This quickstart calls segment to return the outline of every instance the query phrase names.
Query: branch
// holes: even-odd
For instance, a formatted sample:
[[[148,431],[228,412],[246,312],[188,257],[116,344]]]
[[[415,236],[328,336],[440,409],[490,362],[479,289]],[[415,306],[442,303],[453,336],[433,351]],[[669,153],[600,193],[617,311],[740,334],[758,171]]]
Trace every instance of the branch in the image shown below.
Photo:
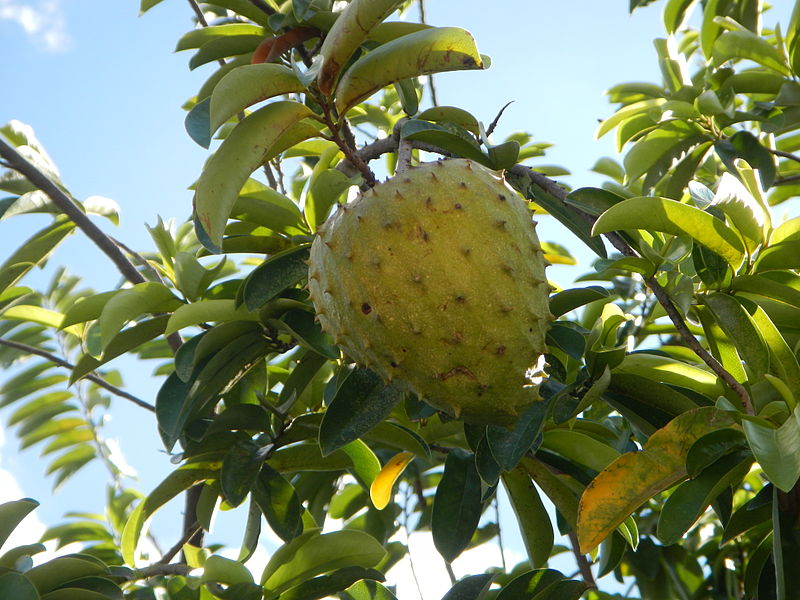
[[[796,182],[800,179],[800,175],[792,175],[783,178],[777,179],[773,182],[773,186],[777,186],[786,185]]]
[[[499,112],[486,131],[486,137],[490,136],[496,128],[498,124],[500,119],[505,111],[514,101],[512,100],[504,105]]]
[[[264,0],[249,0],[250,4],[266,13],[268,15],[272,15],[276,14],[276,11],[265,3]]]
[[[160,565],[167,565],[178,554],[191,537],[193,537],[201,527],[195,523],[196,526],[187,530],[179,541],[170,548],[153,566]],[[186,565],[179,565],[182,566]]]
[[[800,156],[798,156],[789,152],[782,151],[774,149],[769,149],[768,147],[769,152],[774,155],[788,159],[796,162],[800,162]]]
[[[194,569],[185,564],[166,564],[156,563],[152,565],[131,571],[130,575],[125,579],[128,581],[134,581],[162,575],[177,575],[186,576]]]
[[[75,366],[67,361],[44,350],[25,344],[2,338],[0,338],[0,345],[16,349],[29,354],[40,356],[61,367],[72,370]],[[128,400],[141,407],[155,413],[155,408],[150,404],[109,383],[96,374],[90,373],[86,378],[115,395]]]
[[[208,23],[201,9],[195,0],[187,0],[195,15],[198,21],[203,28],[208,27]]]
[[[598,589],[592,572],[590,563],[584,554],[580,553],[577,535],[574,530],[570,530],[568,536],[570,540],[574,556],[583,580],[588,587],[592,589]]]
[[[659,302],[664,308],[684,343],[738,396],[746,413],[751,415],[755,414],[749,394],[745,387],[740,383],[704,348],[690,331],[688,326],[666,291],[654,277],[644,278],[645,284],[651,289]],[[525,165],[517,164],[509,170],[512,174],[528,177],[533,183],[565,204],[568,190],[557,182]],[[363,147],[355,153],[360,160],[368,161],[388,152],[398,151],[399,133],[396,127],[393,136],[374,142]],[[603,235],[618,251],[627,256],[636,256],[636,253],[618,233],[612,232]],[[427,144],[414,142],[412,147],[445,155],[450,153]],[[596,218],[572,206],[568,205],[570,209],[591,225]],[[338,166],[343,170],[347,168],[345,160]]]
[[[135,267],[125,256],[112,239],[98,228],[72,199],[42,172],[24,158],[12,147],[0,138],[0,154],[12,168],[22,174],[35,186],[44,192],[62,212],[68,216],[112,261],[127,280],[135,284],[145,282],[144,278]]]

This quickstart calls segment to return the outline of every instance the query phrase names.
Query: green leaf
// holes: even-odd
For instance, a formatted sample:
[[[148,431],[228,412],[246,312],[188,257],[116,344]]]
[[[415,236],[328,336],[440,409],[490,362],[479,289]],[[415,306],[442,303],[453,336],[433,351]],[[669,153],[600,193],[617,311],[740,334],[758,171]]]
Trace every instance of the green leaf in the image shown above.
[[[202,147],[208,149],[210,145],[212,137],[212,132],[210,126],[210,99],[206,98],[201,100],[190,109],[185,118],[184,125],[186,131],[192,140]]]
[[[425,110],[416,115],[417,119],[425,121],[452,123],[468,131],[476,136],[480,136],[480,127],[477,119],[470,113],[460,108],[451,106],[436,106]]]
[[[530,563],[535,568],[540,568],[547,564],[553,547],[554,539],[554,533],[550,518],[535,486],[526,472],[518,467],[502,475],[502,479],[518,524]]]
[[[494,576],[490,574],[482,574],[480,575],[473,575],[465,577],[457,582],[452,587],[442,598],[442,600],[482,600],[491,585]]]
[[[636,141],[634,146],[628,151],[623,160],[628,182],[633,182],[647,174],[644,185],[648,188],[661,178],[671,166],[673,159],[677,158],[693,146],[709,139],[707,134],[697,125],[683,121],[668,121]],[[654,176],[651,180],[651,171]]]
[[[577,600],[586,589],[586,585],[581,582],[567,580],[561,572],[551,569],[540,569],[521,574],[509,582],[498,594],[497,600]]]
[[[733,225],[742,236],[745,246],[749,253],[753,253],[764,241],[765,233],[768,229],[767,212],[738,179],[728,173],[724,173],[721,178],[714,198],[713,205],[727,215]]]
[[[145,523],[158,509],[170,500],[196,483],[211,478],[217,478],[221,465],[221,461],[211,461],[202,462],[190,462],[183,465],[166,477],[130,514],[123,530],[121,538],[120,548],[126,564],[132,565],[136,564],[136,548]]]
[[[711,399],[715,399],[724,393],[725,388],[712,371],[662,356],[641,352],[626,355],[621,364],[614,368],[613,375],[619,374],[634,375],[674,386],[684,387],[702,394]]]
[[[303,216],[296,204],[285,196],[253,179],[249,179],[245,184],[231,211],[230,217],[265,227],[275,232],[287,235],[308,234],[308,229],[303,221]]]
[[[766,147],[762,145],[754,135],[747,131],[739,131],[726,140],[720,140],[715,143],[715,149],[732,175],[740,172],[735,163],[736,158],[743,158],[751,168],[757,169],[763,189],[770,189],[776,177],[776,170],[774,157]],[[763,213],[760,220],[763,221]]]
[[[743,419],[742,424],[750,447],[765,475],[776,487],[783,491],[789,492],[800,477],[800,407],[796,407],[789,417],[781,426],[776,428],[772,423],[763,419],[751,418]]]
[[[317,85],[323,94],[330,95],[333,90],[341,72],[345,67],[348,61],[373,30],[402,4],[399,0],[353,0],[346,7],[326,36],[320,50],[320,58],[322,66],[317,77]]]
[[[660,107],[666,102],[666,98],[652,98],[629,104],[621,108],[613,115],[602,122],[595,135],[598,139],[621,124],[621,123],[641,114],[647,114],[657,108],[660,114]]]
[[[682,484],[670,494],[663,506],[658,521],[657,534],[662,543],[668,545],[678,542],[707,508],[725,489],[739,484],[752,465],[753,458],[748,450],[733,453],[721,458],[700,473],[697,477]]]
[[[721,221],[711,215],[696,208],[666,198],[652,197],[637,197],[620,202],[601,215],[593,226],[592,235],[598,235],[612,231],[628,229],[640,229],[658,231],[675,235],[687,235],[721,256],[737,271],[744,261],[744,249],[738,235]]]
[[[120,332],[124,325],[136,317],[145,313],[169,311],[182,304],[167,287],[160,283],[148,282],[138,284],[118,292],[106,301],[98,320],[102,348],[105,349]]]
[[[6,502],[0,505],[0,548],[5,543],[10,535],[23,519],[39,505],[37,501],[27,498],[21,500]]]
[[[609,294],[607,290],[599,286],[590,286],[583,288],[574,288],[562,291],[550,297],[549,306],[550,312],[557,318],[562,316],[582,306],[594,301],[608,298]]]
[[[452,154],[473,160],[493,169],[493,164],[490,158],[483,153],[475,139],[468,135],[461,135],[442,126],[417,119],[411,119],[404,123],[401,129],[401,138],[431,144]]]
[[[690,478],[695,478],[705,469],[721,458],[736,451],[747,449],[747,441],[740,430],[729,428],[723,428],[703,436],[694,443],[688,452],[686,460],[687,473]]]
[[[294,286],[308,275],[307,261],[309,257],[309,245],[303,245],[274,255],[253,270],[244,281],[241,287],[241,301],[251,310],[256,310],[274,298],[281,292],[286,289]]]
[[[389,84],[402,80],[429,74],[447,71],[484,68],[483,58],[478,52],[474,40],[469,32],[454,26],[428,29],[409,34],[380,46],[357,60],[342,76],[336,89],[335,106],[341,115],[349,109]]]
[[[759,330],[746,310],[736,298],[724,293],[715,293],[703,297],[703,301],[711,310],[718,323],[727,336],[734,344],[738,352],[756,378],[760,378],[769,371],[770,356],[765,342]]]
[[[591,436],[577,430],[563,429],[558,428],[546,431],[543,437],[542,447],[558,454],[571,461],[597,472],[601,471],[619,457],[620,453],[615,449]]]
[[[309,193],[306,198],[305,211],[306,219],[314,232],[324,222],[333,207],[339,200],[343,193],[357,182],[357,178],[350,178],[341,171],[334,169],[326,169],[313,178],[309,186]]]
[[[315,319],[314,314],[304,308],[300,310],[287,310],[280,319],[270,319],[266,322],[281,331],[287,332],[303,346],[316,352],[332,360],[336,360],[341,356],[330,335],[323,332],[320,325]]]
[[[203,574],[201,577],[201,581],[205,582],[209,581],[223,583],[227,585],[231,585],[239,583],[253,583],[253,578],[251,573],[244,565],[239,562],[216,555],[212,555],[207,558],[203,565]]]
[[[759,254],[754,265],[754,271],[758,273],[772,270],[783,269],[796,269],[800,268],[800,240],[791,240],[772,245],[762,250]]]
[[[226,73],[215,87],[211,95],[209,117],[211,133],[215,132],[222,124],[248,107],[264,100],[286,94],[304,92],[305,88],[291,69],[283,65],[268,63],[238,66]]]
[[[264,35],[251,35],[243,34],[217,37],[203,44],[199,49],[192,57],[189,62],[189,68],[193,70],[200,66],[221,59],[246,54],[253,52],[256,48],[264,39]]]
[[[726,31],[715,40],[713,48],[713,63],[718,66],[732,59],[742,59],[751,60],[767,68],[786,76],[790,75],[790,71],[787,66],[783,55],[771,42],[750,31],[742,30],[738,31]]]
[[[320,530],[309,530],[276,550],[262,573],[261,581],[265,591],[265,600],[276,598],[278,594],[314,576],[346,567],[374,567],[385,557],[386,551],[373,537],[363,532],[354,530],[341,530],[320,535]]]
[[[393,384],[386,385],[379,375],[368,369],[355,367],[338,389],[326,411],[320,427],[319,438],[320,448],[325,456],[366,434],[371,428],[384,420],[403,397],[403,392]]]
[[[200,48],[208,42],[222,37],[242,35],[259,35],[263,37],[269,33],[262,28],[251,24],[241,23],[227,23],[220,25],[213,25],[195,29],[183,35],[178,41],[174,51],[177,52],[189,49],[195,49]]]
[[[431,525],[434,542],[437,550],[447,562],[452,562],[466,549],[478,525],[482,510],[481,480],[478,475],[472,455],[455,448],[449,452],[446,460],[444,473],[436,491]]]
[[[41,230],[20,244],[16,250],[0,265],[0,293],[16,284],[30,269],[39,264],[74,230],[75,226],[73,222],[59,216],[51,225]]]
[[[486,436],[492,455],[504,471],[510,471],[516,467],[523,455],[529,451],[534,442],[541,432],[549,406],[547,402],[540,401],[533,404],[527,408],[517,420],[512,429],[491,425],[487,426]]]
[[[25,571],[25,575],[36,588],[39,593],[43,595],[82,578],[100,575],[109,575],[108,567],[100,560],[92,556],[84,554],[69,554],[54,559]]]
[[[0,576],[0,597],[17,600],[40,600],[40,596],[33,584],[29,580],[25,575],[15,572],[6,572]]]
[[[135,325],[127,328],[111,339],[100,357],[96,358],[90,354],[84,354],[78,361],[72,371],[69,382],[70,385],[117,357],[121,356],[164,333],[169,316],[163,315],[139,322]]]
[[[240,320],[247,320],[258,321],[258,315],[244,306],[236,306],[235,300],[221,299],[219,300],[203,300],[190,304],[185,304],[178,307],[170,317],[165,330],[165,335],[169,335],[187,327],[203,323],[220,322]]]
[[[334,572],[307,580],[281,594],[279,600],[319,600],[333,595],[337,592],[342,592],[339,597],[351,600],[396,600],[394,596],[376,581],[383,581],[384,577],[379,571],[357,567],[345,567]]]
[[[303,531],[303,525],[301,517],[303,509],[294,488],[283,476],[264,462],[258,475],[253,492],[253,498],[272,529],[284,542],[289,542],[299,536]]]
[[[339,595],[340,600],[397,600],[396,596],[380,583],[373,580],[365,580],[356,582]],[[284,600],[282,595],[280,600]]]
[[[222,463],[219,481],[223,498],[233,507],[237,507],[242,503],[253,488],[258,477],[260,469],[264,461],[265,453],[262,448],[248,441],[235,443],[226,453]],[[229,410],[252,405],[236,405],[225,411],[225,415]]]
[[[673,34],[679,29],[691,12],[698,0],[669,0],[665,6],[663,16],[664,25],[668,33]]]
[[[208,250],[217,254],[220,250],[225,224],[244,184],[252,172],[264,162],[275,144],[300,120],[313,115],[309,108],[296,102],[278,100],[256,111],[237,124],[208,162],[196,184],[194,204],[197,220],[205,236],[199,236]]]

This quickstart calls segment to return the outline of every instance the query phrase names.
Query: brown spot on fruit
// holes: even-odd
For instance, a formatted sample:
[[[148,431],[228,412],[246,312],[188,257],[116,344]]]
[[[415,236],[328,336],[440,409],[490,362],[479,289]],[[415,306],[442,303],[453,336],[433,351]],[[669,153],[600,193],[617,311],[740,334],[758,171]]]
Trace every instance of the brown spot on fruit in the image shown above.
[[[362,303],[361,308],[361,312],[366,315],[370,314],[372,312],[372,308],[370,304],[365,302],[366,303]]]

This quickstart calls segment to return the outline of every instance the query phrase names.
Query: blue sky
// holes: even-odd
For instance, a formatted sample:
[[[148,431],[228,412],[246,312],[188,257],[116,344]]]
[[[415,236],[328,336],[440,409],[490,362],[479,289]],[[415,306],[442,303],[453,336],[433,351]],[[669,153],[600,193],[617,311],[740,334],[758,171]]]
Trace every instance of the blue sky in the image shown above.
[[[189,55],[172,53],[177,39],[192,27],[191,12],[185,0],[167,0],[140,18],[137,0],[0,0],[0,123],[13,118],[32,125],[60,169],[64,181],[78,199],[97,194],[115,199],[122,208],[122,226],[116,230],[105,221],[100,226],[136,249],[152,248],[144,223],[154,224],[158,216],[183,220],[191,213],[191,195],[188,190],[209,153],[193,143],[184,132],[182,104],[193,95],[213,69],[211,65],[190,72],[187,66]],[[488,124],[503,105],[513,100],[499,125],[496,140],[515,130],[528,130],[539,140],[556,144],[541,163],[565,165],[574,175],[566,180],[575,186],[598,185],[601,180],[588,171],[599,156],[614,155],[612,135],[597,142],[593,137],[598,121],[614,111],[602,94],[609,86],[626,81],[658,81],[659,75],[652,39],[663,35],[660,21],[663,2],[628,15],[628,0],[437,0],[427,0],[427,17],[431,24],[464,27],[473,33],[482,52],[492,57],[492,68],[485,72],[463,72],[436,76],[440,104],[458,104]],[[40,513],[48,523],[56,523],[67,509],[101,509],[103,471],[89,467],[53,498],[35,449],[19,454],[10,434],[0,454],[0,468],[13,470],[24,493],[44,501]],[[140,474],[139,490],[149,492],[172,467],[163,454],[152,420],[121,401],[116,401],[107,433],[119,437],[124,454]],[[79,236],[73,236],[56,254],[52,263],[66,264],[99,292],[114,288],[120,278],[111,266]],[[46,220],[39,216],[24,216],[0,222],[0,257],[4,256]],[[130,392],[152,401],[160,382],[141,369],[122,364]],[[577,249],[560,228],[546,224],[540,230],[543,239],[556,241]],[[780,17],[785,23],[792,2],[779,0],[765,22],[771,26]],[[167,547],[173,537],[176,508],[161,520]],[[550,276],[567,283],[568,271],[553,269]]]

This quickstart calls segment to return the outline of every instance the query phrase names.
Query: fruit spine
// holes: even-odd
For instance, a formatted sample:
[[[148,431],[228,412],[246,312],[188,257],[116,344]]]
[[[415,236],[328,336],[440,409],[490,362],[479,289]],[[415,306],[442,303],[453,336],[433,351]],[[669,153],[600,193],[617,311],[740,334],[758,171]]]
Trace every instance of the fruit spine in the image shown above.
[[[526,202],[498,174],[470,160],[456,159],[424,164],[380,184],[339,209],[319,230],[310,255],[309,290],[321,325],[349,357],[381,374],[385,380],[400,382],[438,409],[473,423],[511,424],[525,407],[540,399],[537,388],[544,376],[545,335],[552,317],[548,309],[549,286],[545,276],[545,261]]]

